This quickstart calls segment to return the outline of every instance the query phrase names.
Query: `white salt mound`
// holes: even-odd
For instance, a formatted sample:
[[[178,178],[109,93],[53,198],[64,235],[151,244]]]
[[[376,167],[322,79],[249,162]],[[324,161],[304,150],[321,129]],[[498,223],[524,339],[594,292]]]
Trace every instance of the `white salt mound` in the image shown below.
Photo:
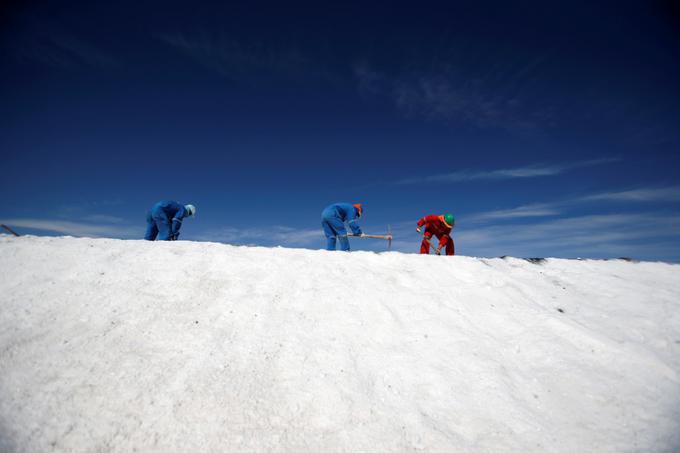
[[[377,452],[389,451],[470,452],[680,452],[680,265],[645,262],[546,259],[538,264],[519,259],[421,256],[396,253],[332,252],[295,249],[239,247],[210,243],[2,236],[0,240],[0,452],[184,452],[188,451]]]

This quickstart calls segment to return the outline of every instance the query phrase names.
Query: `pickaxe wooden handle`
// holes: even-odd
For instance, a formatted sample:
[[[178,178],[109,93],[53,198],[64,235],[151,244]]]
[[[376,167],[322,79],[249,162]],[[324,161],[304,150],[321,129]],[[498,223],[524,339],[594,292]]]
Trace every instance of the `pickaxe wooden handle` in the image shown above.
[[[0,224],[0,228],[1,227],[10,233],[17,237],[19,237],[19,234],[18,234],[9,227],[3,224]]]
[[[439,255],[442,253],[436,249],[436,248],[428,238],[424,235],[423,234],[423,238],[429,245],[437,255]]]
[[[366,234],[362,234],[360,235],[351,235],[352,237],[367,238],[383,239],[387,240],[391,240],[393,236],[389,235],[378,235]]]
[[[391,250],[391,245],[393,237],[391,233],[391,227],[390,229],[388,226],[388,231],[390,231],[387,235],[375,235],[369,234],[353,235],[349,235],[350,237],[365,238],[370,238],[387,240],[388,242],[388,250]]]

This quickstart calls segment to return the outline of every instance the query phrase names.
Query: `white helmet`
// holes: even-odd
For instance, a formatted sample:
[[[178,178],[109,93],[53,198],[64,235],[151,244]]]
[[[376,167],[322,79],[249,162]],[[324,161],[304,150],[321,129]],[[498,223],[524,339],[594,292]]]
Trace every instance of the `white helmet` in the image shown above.
[[[186,206],[185,204],[185,209],[190,217],[194,217],[196,212],[196,208],[195,206],[191,204],[187,204]]]

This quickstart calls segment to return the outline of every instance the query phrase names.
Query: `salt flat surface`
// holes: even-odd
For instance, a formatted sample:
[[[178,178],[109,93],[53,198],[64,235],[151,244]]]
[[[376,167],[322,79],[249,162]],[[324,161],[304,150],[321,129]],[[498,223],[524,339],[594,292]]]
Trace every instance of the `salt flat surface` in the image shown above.
[[[668,452],[680,450],[680,266],[662,263],[549,259],[539,264],[513,258],[489,259],[358,252],[347,253],[276,248],[238,247],[211,243],[126,241],[103,239],[0,237],[0,451],[34,452],[225,451],[348,452],[405,451],[460,452]]]

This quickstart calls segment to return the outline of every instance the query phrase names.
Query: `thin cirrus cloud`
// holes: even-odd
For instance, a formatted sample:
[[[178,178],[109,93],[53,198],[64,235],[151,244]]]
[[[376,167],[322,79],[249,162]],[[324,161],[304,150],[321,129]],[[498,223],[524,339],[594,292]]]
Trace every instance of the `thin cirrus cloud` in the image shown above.
[[[512,208],[489,211],[472,214],[466,217],[466,222],[481,222],[493,220],[554,216],[563,214],[565,210],[574,206],[594,202],[628,202],[632,203],[649,202],[680,202],[680,187],[674,186],[663,188],[644,188],[592,194],[581,197],[562,200],[549,203],[533,203]]]
[[[15,56],[22,60],[35,62],[50,67],[66,70],[72,70],[85,67],[101,69],[108,69],[120,66],[120,60],[104,49],[98,44],[79,37],[67,30],[35,18],[27,18],[22,29],[13,40],[13,46],[12,50]]]
[[[163,43],[202,66],[230,79],[251,83],[256,83],[263,78],[270,78],[277,77],[289,80],[298,80],[319,79],[337,83],[337,77],[293,46],[276,48],[256,43],[243,43],[224,34],[216,34],[203,31],[198,33],[191,34],[183,33],[165,33],[155,34],[154,38]]]
[[[235,77],[252,70],[275,70],[279,72],[294,72],[301,66],[307,65],[307,61],[297,52],[274,52],[270,49],[259,47],[246,47],[236,41],[223,36],[214,36],[204,33],[193,35],[188,35],[181,33],[174,34],[161,34],[155,35],[157,39],[186,55],[207,68],[213,69],[223,75]]]
[[[268,228],[250,228],[244,229],[232,227],[225,227],[207,230],[199,234],[196,239],[203,241],[220,242],[241,245],[255,245],[270,246],[274,245],[303,247],[322,243],[323,235],[320,229],[301,229],[278,225]]]
[[[456,239],[466,250],[465,254],[484,256],[496,256],[509,255],[513,256],[602,257],[631,256],[654,253],[646,259],[670,259],[680,251],[680,244],[674,240],[680,233],[680,216],[657,213],[630,214],[590,215],[558,219],[530,224],[477,227],[473,229],[461,229],[456,235]]]
[[[360,94],[378,96],[389,99],[399,111],[408,116],[412,116],[467,123],[482,129],[497,128],[524,135],[534,135],[553,125],[554,108],[546,103],[546,99],[539,99],[531,87],[536,74],[548,56],[532,56],[519,60],[513,65],[498,66],[482,65],[476,68],[466,65],[468,69],[464,72],[456,68],[463,67],[452,63],[458,58],[465,58],[470,49],[458,48],[454,55],[431,62],[426,71],[404,71],[394,74],[388,74],[375,69],[368,61],[357,62],[352,69]],[[497,55],[490,53],[482,56],[475,54],[473,58],[488,58],[490,62],[497,61]]]
[[[471,215],[466,218],[466,222],[478,222],[501,219],[529,218],[532,217],[542,217],[560,215],[562,211],[558,208],[559,204],[550,204],[538,203],[536,204],[531,204],[508,209],[489,211]]]
[[[79,237],[104,237],[128,239],[142,239],[144,231],[144,224],[137,227],[122,224],[123,220],[117,217],[102,215],[92,215],[84,217],[85,221],[67,221],[55,219],[16,218],[0,220],[0,223],[5,224],[22,233],[21,229],[35,230]],[[292,246],[305,247],[323,243],[323,235],[320,229],[301,229],[284,226],[275,226],[271,228],[254,228],[242,229],[229,227],[207,230],[197,234],[188,233],[196,240],[227,243],[239,245],[284,246]]]
[[[105,237],[130,238],[141,235],[140,229],[118,224],[114,224],[110,222],[99,223],[66,221],[54,219],[15,218],[11,219],[2,220],[2,223],[10,226],[15,229],[22,228],[41,231],[45,231],[75,236],[88,237]]]
[[[674,186],[663,188],[643,188],[621,191],[601,193],[582,197],[580,201],[603,201],[640,202],[649,201],[676,202],[680,201],[680,186]]]
[[[400,180],[395,183],[401,185],[406,185],[428,183],[451,183],[469,181],[517,179],[549,176],[558,175],[577,168],[587,167],[617,162],[621,159],[615,158],[601,158],[569,163],[546,165],[542,164],[538,164],[530,166],[484,171],[479,171],[465,170],[454,172]]]

